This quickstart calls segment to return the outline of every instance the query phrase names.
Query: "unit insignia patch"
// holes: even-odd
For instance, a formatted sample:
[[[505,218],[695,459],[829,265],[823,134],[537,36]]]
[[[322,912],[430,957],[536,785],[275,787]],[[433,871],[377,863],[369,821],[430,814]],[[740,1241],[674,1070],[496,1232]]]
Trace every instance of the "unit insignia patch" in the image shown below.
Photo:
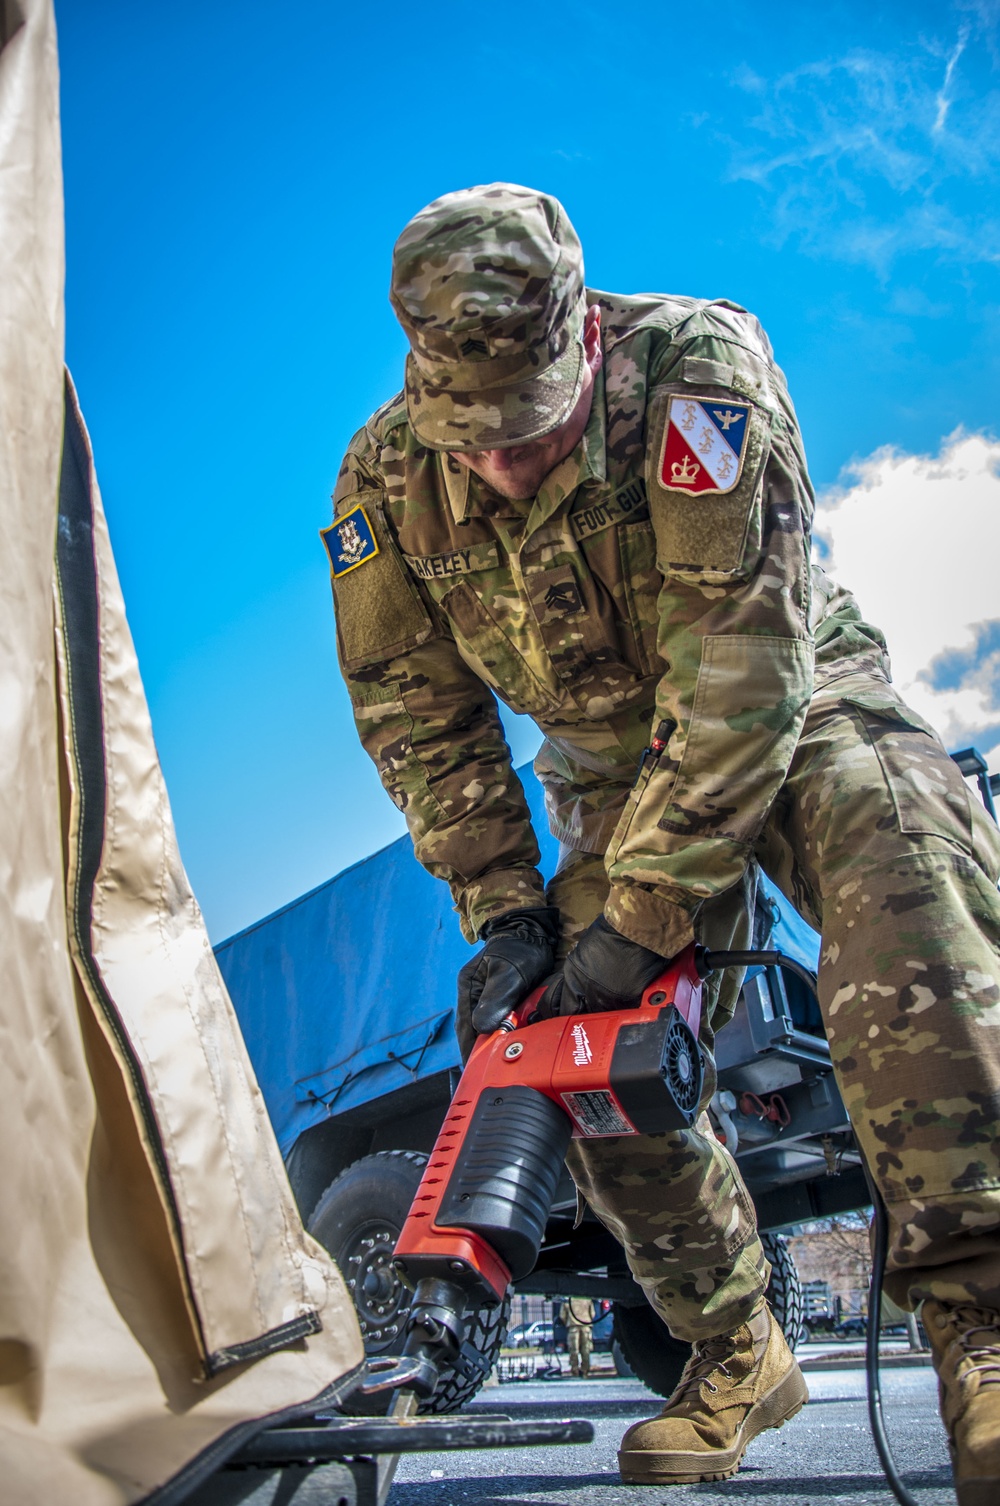
[[[364,507],[358,506],[321,532],[330,560],[332,575],[336,579],[367,562],[379,553],[379,547],[370,521]]]
[[[731,492],[738,484],[746,451],[750,404],[684,395],[670,397],[658,474],[659,483],[664,489],[694,494]]]

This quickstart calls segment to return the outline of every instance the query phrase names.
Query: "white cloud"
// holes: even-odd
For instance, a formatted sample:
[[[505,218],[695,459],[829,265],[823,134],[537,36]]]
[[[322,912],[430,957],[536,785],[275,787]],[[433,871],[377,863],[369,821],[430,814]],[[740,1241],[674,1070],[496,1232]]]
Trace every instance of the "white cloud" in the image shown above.
[[[962,27],[959,38],[953,51],[948,59],[942,86],[937,96],[937,112],[932,131],[937,134],[944,128],[951,103],[950,93],[955,69],[968,40],[969,31],[967,27]]]
[[[827,569],[854,592],[866,617],[883,629],[890,647],[895,684],[914,707],[937,727],[949,747],[975,743],[1000,766],[1000,439],[957,431],[943,440],[938,456],[911,455],[887,448],[851,465],[844,474],[846,484],[820,497],[816,533],[830,553]]]
[[[773,236],[780,244],[792,237],[807,251],[869,265],[885,279],[898,258],[931,251],[938,260],[973,265],[1000,261],[1000,230],[994,191],[1000,147],[1000,99],[986,59],[996,34],[996,6],[989,0],[957,7],[974,18],[957,25],[945,8],[938,18],[939,35],[901,33],[899,49],[891,53],[859,48],[812,61],[766,79],[743,67],[734,70],[730,81],[754,103],[738,140],[731,141],[730,178],[755,183],[770,203]]]

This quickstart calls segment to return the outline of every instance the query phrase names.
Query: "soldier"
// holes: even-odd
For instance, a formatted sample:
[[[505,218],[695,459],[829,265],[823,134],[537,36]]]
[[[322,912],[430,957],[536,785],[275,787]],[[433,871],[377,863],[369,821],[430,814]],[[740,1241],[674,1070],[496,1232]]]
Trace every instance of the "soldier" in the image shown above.
[[[788,389],[758,321],[733,303],[656,295],[624,297],[584,289],[581,247],[561,205],[548,195],[501,183],[439,198],[408,223],[394,250],[391,301],[410,342],[404,387],[352,439],[336,483],[334,524],[328,530],[340,655],[361,738],[406,820],[420,861],[450,885],[465,936],[486,944],[460,974],[458,1030],[465,1049],[560,964],[548,1005],[566,1012],[624,1007],[693,937],[717,945],[740,939],[755,858],[823,935],[819,996],[843,1101],[890,1212],[889,1294],[907,1309],[921,1302],[937,1365],[962,1506],[983,1506],[1000,1492],[1000,996],[1000,841],[933,732],[892,689],[884,642],[847,594],[809,566],[812,489]],[[802,1377],[764,1300],[768,1269],[739,1172],[703,1117],[690,1133],[573,1142],[568,1160],[581,1194],[625,1248],[632,1272],[673,1334],[694,1343],[692,1359],[661,1415],[627,1430],[618,1459],[625,1481],[664,1484],[729,1476],[755,1434],[792,1416],[808,1397]],[[535,719],[546,738],[535,764],[563,857],[546,890],[526,806],[497,715],[495,696]],[[713,1035],[733,1006],[729,987],[702,1032],[710,1070]]]
[[[593,1300],[586,1298],[571,1298],[561,1305],[559,1316],[567,1331],[567,1347],[572,1377],[589,1377],[591,1367],[592,1329],[595,1317]]]

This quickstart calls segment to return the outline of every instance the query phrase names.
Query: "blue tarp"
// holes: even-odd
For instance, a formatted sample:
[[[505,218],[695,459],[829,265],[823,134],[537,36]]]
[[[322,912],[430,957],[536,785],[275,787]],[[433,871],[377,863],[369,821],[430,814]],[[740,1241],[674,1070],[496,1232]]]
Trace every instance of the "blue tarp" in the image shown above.
[[[216,947],[215,952],[235,1007],[281,1149],[286,1156],[301,1133],[332,1114],[368,1102],[418,1079],[458,1065],[459,1055],[452,1025],[456,973],[472,954],[460,932],[446,885],[430,877],[416,861],[405,836]],[[816,966],[817,938],[781,895],[776,896],[781,914],[778,945],[811,968]],[[555,869],[559,846],[548,832],[540,787],[528,766],[520,770],[542,853],[542,871],[549,876]]]

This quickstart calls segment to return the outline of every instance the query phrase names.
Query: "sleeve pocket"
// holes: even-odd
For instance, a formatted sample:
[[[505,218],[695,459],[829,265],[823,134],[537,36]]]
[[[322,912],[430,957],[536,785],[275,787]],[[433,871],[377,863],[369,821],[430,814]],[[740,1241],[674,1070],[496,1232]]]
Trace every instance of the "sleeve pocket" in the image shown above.
[[[755,838],[787,771],[809,699],[812,680],[812,646],[808,641],[748,635],[719,635],[705,639],[690,726],[671,795],[657,825],[660,831],[684,842],[711,837],[747,844]]]

